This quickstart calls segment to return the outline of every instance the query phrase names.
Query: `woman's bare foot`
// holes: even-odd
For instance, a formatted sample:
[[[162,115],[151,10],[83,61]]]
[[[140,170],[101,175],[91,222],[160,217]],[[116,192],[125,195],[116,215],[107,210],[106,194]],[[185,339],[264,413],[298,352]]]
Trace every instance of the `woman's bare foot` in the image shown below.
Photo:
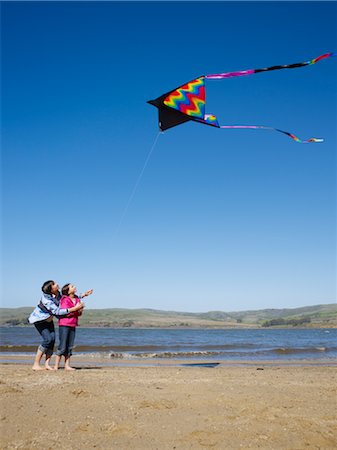
[[[74,368],[69,366],[65,366],[64,369],[65,370],[73,371],[77,369]]]
[[[41,365],[33,365],[32,368],[32,370],[37,371],[41,371],[45,370],[45,368],[40,366]]]
[[[53,366],[52,368],[50,365],[45,365],[45,369],[48,370],[53,370],[51,371],[55,370]]]

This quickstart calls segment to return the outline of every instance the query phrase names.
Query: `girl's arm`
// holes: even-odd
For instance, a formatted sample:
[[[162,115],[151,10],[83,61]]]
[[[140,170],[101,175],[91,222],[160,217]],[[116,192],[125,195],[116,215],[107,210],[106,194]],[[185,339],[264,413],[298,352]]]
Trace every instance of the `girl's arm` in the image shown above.
[[[81,299],[92,294],[93,293],[93,289],[91,289],[79,295],[80,300]]]

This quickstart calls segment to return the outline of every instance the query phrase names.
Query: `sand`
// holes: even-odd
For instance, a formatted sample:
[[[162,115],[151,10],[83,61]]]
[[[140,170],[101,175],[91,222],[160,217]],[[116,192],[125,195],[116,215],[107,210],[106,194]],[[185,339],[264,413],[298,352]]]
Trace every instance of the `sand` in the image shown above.
[[[237,365],[224,363],[215,368],[185,367],[172,364],[162,364],[158,366],[91,366],[77,363],[78,370],[71,372],[60,370],[56,372],[33,372],[28,364],[0,364],[1,416],[1,449],[8,449],[129,449],[242,449],[249,448],[282,449],[337,449],[337,424],[336,367],[319,365],[294,366],[290,364],[259,364]]]

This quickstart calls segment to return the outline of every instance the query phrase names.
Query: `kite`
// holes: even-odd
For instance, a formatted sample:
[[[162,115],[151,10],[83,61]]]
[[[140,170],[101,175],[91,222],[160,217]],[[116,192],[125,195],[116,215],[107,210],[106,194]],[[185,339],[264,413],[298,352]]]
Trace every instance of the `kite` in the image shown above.
[[[293,134],[270,126],[254,125],[220,125],[215,115],[206,113],[206,91],[205,80],[216,80],[249,75],[270,71],[284,69],[292,69],[315,64],[324,59],[337,55],[336,53],[326,53],[314,59],[304,62],[285,65],[279,65],[266,68],[206,75],[199,76],[193,80],[182,85],[177,88],[162,95],[156,99],[146,102],[158,108],[159,118],[159,125],[160,131],[164,131],[175,126],[179,125],[188,121],[192,121],[222,129],[263,129],[276,131],[287,135],[298,143],[323,142],[323,139],[317,138],[312,138],[305,140],[301,140]]]

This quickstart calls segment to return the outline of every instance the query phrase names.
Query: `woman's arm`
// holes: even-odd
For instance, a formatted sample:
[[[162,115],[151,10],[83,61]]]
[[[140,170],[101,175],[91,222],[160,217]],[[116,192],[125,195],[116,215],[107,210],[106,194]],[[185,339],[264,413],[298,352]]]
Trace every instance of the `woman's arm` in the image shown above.
[[[67,309],[68,313],[74,313],[84,308],[84,303],[80,301],[79,301],[74,305],[73,301],[70,297],[66,296],[65,296],[61,298],[60,303],[60,304],[62,307]]]
[[[74,306],[67,308],[58,307],[54,302],[52,297],[43,296],[42,301],[43,305],[47,308],[49,312],[53,315],[61,316],[66,315],[69,313],[77,311],[84,307],[84,303],[81,302]]]
[[[84,308],[85,304],[82,302],[80,302],[75,305],[76,306],[72,306],[68,308],[67,308],[69,313],[75,312],[80,310]]]

